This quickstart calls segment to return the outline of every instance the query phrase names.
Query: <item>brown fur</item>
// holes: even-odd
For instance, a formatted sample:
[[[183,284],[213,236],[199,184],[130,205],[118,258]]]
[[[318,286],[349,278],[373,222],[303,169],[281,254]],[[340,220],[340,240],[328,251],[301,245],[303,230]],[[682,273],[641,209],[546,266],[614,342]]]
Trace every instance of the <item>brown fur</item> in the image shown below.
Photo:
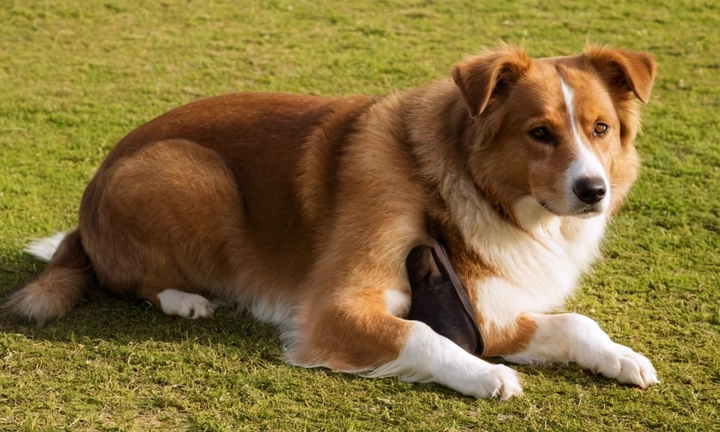
[[[216,297],[248,307],[256,303],[294,307],[286,322],[290,362],[305,365],[322,365],[342,370],[369,370],[397,358],[408,336],[409,322],[387,313],[383,291],[409,292],[404,266],[408,252],[434,235],[444,240],[461,279],[469,287],[506,271],[484,260],[482,253],[470,248],[453,212],[440,191],[448,180],[464,174],[472,177],[476,196],[491,203],[502,223],[517,223],[514,204],[531,193],[555,199],[559,178],[548,174],[575,156],[569,148],[540,147],[526,137],[533,118],[555,126],[561,140],[568,131],[566,108],[560,105],[548,111],[549,100],[563,100],[560,94],[548,95],[548,85],[559,75],[579,89],[575,97],[618,115],[607,119],[616,137],[592,143],[613,180],[612,211],[616,212],[636,176],[638,158],[632,145],[639,123],[633,95],[647,102],[655,71],[652,59],[645,54],[593,47],[580,56],[533,60],[518,48],[507,47],[462,61],[453,69],[453,78],[405,93],[379,98],[356,96],[336,99],[278,94],[235,94],[200,100],[172,110],[136,129],[120,141],[101,166],[82,198],[78,230],[68,236],[40,279],[22,290],[9,305],[22,315],[41,321],[66,314],[94,276],[102,288],[144,298],[159,306],[158,293],[169,288]],[[534,323],[526,317],[519,318],[513,328],[498,328],[483,321],[482,310],[476,310],[485,338],[486,353],[496,355],[522,350],[534,333]],[[36,290],[57,302],[30,307],[28,303]],[[74,282],[60,282],[64,274]]]

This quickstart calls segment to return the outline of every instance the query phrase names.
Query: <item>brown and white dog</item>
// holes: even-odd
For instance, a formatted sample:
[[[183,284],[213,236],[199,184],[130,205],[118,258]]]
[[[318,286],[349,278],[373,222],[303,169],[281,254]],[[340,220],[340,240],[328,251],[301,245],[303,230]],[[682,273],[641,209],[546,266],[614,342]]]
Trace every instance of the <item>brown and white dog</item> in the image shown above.
[[[658,382],[650,360],[613,340],[592,320],[579,314],[546,314],[563,305],[582,274],[599,255],[599,245],[609,218],[618,211],[638,173],[638,158],[633,143],[640,124],[636,101],[648,102],[657,66],[649,54],[594,46],[577,56],[530,59],[522,49],[504,46],[455,64],[452,78],[388,97],[357,96],[334,98],[280,94],[233,94],[199,100],[172,110],[134,130],[116,145],[91,181],[82,198],[77,229],[64,236],[38,241],[31,250],[51,261],[41,276],[10,298],[12,312],[40,323],[65,315],[93,285],[148,300],[167,314],[189,318],[210,317],[219,303],[229,302],[248,309],[258,319],[279,326],[290,364],[308,367],[320,366],[374,377],[397,376],[407,381],[437,382],[469,396],[507,399],[523,392],[514,370],[471,355],[423,323],[406,319],[411,299],[405,260],[415,246],[431,243],[430,232],[442,241],[474,307],[485,345],[484,355],[522,364],[573,363],[610,378],[644,388]]]

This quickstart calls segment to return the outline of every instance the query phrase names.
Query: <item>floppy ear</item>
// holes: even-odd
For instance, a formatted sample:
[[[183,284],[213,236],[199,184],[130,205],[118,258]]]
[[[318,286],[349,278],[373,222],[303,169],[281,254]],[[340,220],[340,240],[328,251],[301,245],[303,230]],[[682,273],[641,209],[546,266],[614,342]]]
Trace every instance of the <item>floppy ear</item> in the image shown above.
[[[521,48],[507,46],[495,51],[467,58],[455,65],[453,69],[453,78],[467,106],[472,117],[477,117],[485,110],[492,96],[505,91],[525,73],[531,64],[531,60]]]
[[[648,103],[657,69],[656,61],[649,53],[631,51],[598,46],[590,46],[585,51],[583,55],[594,67],[611,90],[619,89],[634,93],[637,98],[644,103]]]

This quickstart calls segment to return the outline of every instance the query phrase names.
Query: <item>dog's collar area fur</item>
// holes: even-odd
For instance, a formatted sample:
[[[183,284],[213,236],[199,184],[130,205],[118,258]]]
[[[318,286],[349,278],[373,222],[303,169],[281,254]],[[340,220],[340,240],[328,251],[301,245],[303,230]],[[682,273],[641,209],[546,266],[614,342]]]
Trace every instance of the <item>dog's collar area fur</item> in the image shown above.
[[[429,326],[437,333],[447,338],[471,354],[482,355],[484,350],[484,344],[472,305],[464,288],[459,280],[444,248],[437,240],[433,239],[433,246],[422,245],[415,247],[409,254],[406,262],[407,270],[412,292],[410,309],[408,319],[423,322]]]

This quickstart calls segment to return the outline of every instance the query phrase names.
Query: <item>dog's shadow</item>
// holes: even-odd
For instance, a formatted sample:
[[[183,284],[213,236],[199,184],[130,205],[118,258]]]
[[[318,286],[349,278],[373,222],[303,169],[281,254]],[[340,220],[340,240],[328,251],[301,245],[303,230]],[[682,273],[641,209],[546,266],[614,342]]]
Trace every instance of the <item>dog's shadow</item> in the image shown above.
[[[236,335],[249,346],[259,346],[266,340],[269,344],[280,345],[276,330],[271,326],[255,321],[246,313],[240,312],[228,307],[219,308],[213,318],[193,320],[165,315],[147,301],[123,298],[100,290],[95,290],[86,294],[81,303],[69,312],[66,316],[42,326],[38,326],[13,316],[5,311],[0,315],[0,331],[20,335],[34,339],[63,342],[83,339],[94,340],[130,342],[158,341],[169,342],[182,342],[193,341],[199,344],[208,344],[237,343]],[[13,290],[4,294],[1,300],[5,304]]]
[[[122,298],[100,290],[95,290],[88,293],[80,304],[64,317],[41,327],[28,323],[11,316],[5,311],[0,312],[0,332],[30,339],[84,345],[110,344],[127,346],[131,344],[160,343],[178,344],[178,349],[210,347],[232,352],[240,363],[256,363],[260,361],[272,367],[285,367],[282,344],[277,330],[274,326],[256,321],[247,313],[228,307],[220,307],[213,318],[192,320],[166,315],[146,301]],[[509,365],[519,371],[522,381],[551,378],[583,386],[615,386],[615,382],[578,369],[574,365],[546,367]],[[422,392],[428,391],[442,394],[446,397],[467,398],[438,384],[409,384],[409,386]],[[357,375],[332,372],[325,369],[314,369],[303,373],[322,373],[330,378],[359,383],[367,381]],[[396,380],[385,380],[384,391],[401,393],[407,391],[408,384],[401,384]],[[25,284],[1,293],[0,300],[4,305],[11,294]],[[503,363],[500,358],[487,359],[493,363]],[[242,373],[242,364],[238,364],[238,373]]]

